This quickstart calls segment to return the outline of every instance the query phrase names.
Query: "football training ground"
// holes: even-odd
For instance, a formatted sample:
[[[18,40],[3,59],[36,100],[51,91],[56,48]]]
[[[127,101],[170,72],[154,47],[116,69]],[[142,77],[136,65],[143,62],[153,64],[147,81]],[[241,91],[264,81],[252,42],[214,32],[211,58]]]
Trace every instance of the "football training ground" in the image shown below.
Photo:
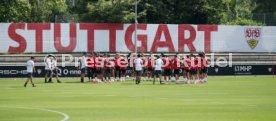
[[[97,84],[88,83],[80,84],[78,80],[70,78],[63,78],[61,84],[56,83],[50,84],[44,84],[44,79],[34,79],[37,87],[33,88],[30,84],[26,89],[23,86],[25,79],[0,79],[0,120],[3,121],[276,121],[276,78],[261,76],[259,77],[209,77],[209,81],[207,84],[189,85],[177,85],[173,83],[165,85],[161,85],[157,84],[153,85],[151,81],[143,81],[141,85],[135,85],[133,81],[128,81],[123,83]]]

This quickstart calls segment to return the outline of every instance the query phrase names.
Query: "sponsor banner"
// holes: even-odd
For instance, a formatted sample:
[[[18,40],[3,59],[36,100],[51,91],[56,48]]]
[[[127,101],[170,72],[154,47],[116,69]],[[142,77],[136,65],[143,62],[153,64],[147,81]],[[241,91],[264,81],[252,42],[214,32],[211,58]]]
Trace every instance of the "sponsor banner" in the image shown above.
[[[232,75],[273,75],[276,69],[275,69],[273,65],[234,65],[231,67],[217,67],[217,66],[209,68],[209,70],[208,74],[214,76],[219,75],[217,76],[222,75],[223,77],[223,75],[227,76],[227,75],[231,76]],[[274,68],[274,72],[273,70]]]
[[[94,51],[109,52],[133,52],[135,49],[135,26],[132,24],[106,24],[84,23],[0,23],[0,53],[26,53],[30,52],[35,53],[66,52],[90,52]],[[276,27],[268,26],[262,26],[258,27],[250,26],[234,26],[212,25],[206,25],[162,24],[139,24],[137,32],[137,47],[138,51],[143,52],[198,52],[202,51],[207,52],[276,52]]]
[[[27,73],[26,66],[0,66],[0,78],[12,78],[17,77],[19,78],[23,77],[27,77]],[[59,67],[58,72],[60,77],[79,77],[81,72],[77,67],[71,66],[68,66],[60,68]],[[43,66],[36,66],[36,73],[33,73],[33,76],[36,77],[45,77],[45,72],[46,74],[45,67]]]
[[[273,75],[273,73],[274,73],[276,69],[271,65],[234,65],[231,67],[216,67],[218,66],[213,67],[209,67],[209,70],[208,75],[213,76],[221,76],[248,75]],[[25,66],[0,66],[0,78],[20,78],[27,77],[27,73],[26,68]],[[72,66],[68,66],[64,67],[61,67],[58,72],[60,77],[79,77],[81,72],[76,67]],[[37,66],[36,69],[37,69],[37,73],[34,73],[34,77],[44,77],[45,73],[44,66]],[[130,76],[131,71],[129,68],[127,71],[128,76],[129,74]],[[273,71],[274,68],[274,72]]]

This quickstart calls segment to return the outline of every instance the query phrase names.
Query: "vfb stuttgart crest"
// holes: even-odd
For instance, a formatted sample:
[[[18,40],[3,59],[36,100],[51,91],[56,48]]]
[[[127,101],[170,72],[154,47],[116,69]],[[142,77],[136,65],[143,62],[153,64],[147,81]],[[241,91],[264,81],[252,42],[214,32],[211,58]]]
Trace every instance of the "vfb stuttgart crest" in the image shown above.
[[[251,49],[254,49],[257,45],[259,42],[261,38],[261,28],[246,28],[245,30],[245,34],[247,42]]]

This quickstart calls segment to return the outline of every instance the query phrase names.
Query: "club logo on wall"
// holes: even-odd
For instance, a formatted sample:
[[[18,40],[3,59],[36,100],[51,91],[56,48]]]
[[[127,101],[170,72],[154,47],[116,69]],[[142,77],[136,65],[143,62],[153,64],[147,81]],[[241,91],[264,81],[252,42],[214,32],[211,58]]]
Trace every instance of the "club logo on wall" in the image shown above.
[[[261,39],[261,28],[245,28],[245,34],[246,40],[250,48],[253,49],[256,47]]]

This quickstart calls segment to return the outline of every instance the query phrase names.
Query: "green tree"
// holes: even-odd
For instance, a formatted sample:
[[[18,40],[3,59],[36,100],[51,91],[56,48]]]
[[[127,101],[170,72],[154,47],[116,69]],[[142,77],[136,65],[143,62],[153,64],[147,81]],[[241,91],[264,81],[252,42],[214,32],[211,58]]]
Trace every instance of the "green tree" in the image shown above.
[[[138,0],[138,17],[139,23],[175,23],[175,24],[179,23],[202,24],[217,24],[226,21],[228,9],[224,9],[228,7],[225,0],[197,0],[193,1],[189,0],[160,0],[156,1],[148,0]],[[77,3],[76,7],[74,7],[74,12],[79,14],[80,21],[86,22],[90,22],[113,23],[111,22],[120,23],[133,23],[135,15],[134,12],[134,6],[135,0],[82,0]]]
[[[253,0],[228,0],[228,1],[230,5],[230,13],[228,22],[227,22],[223,24],[232,25],[254,25],[258,26],[263,25],[263,24],[252,20],[253,10],[255,10],[257,5],[255,1]]]
[[[257,13],[274,13],[275,15],[276,11],[276,6],[275,8],[276,4],[276,1],[274,0],[255,0],[256,4],[257,4],[256,9],[252,12]]]
[[[274,0],[255,0],[257,4],[257,6],[255,10],[253,11],[254,13],[253,19],[266,24],[266,25],[270,25],[275,26],[276,24],[276,1]]]
[[[276,10],[274,6],[276,2],[272,0],[263,1],[259,0],[155,0],[138,0],[138,19],[139,23],[157,23],[180,24],[224,24],[255,25],[259,25],[259,23],[251,20],[253,12],[267,12],[276,14]],[[80,22],[107,23],[134,23],[135,14],[134,5],[136,0],[75,0],[77,1],[74,6],[70,5],[67,0],[3,0],[0,4],[0,20],[3,22],[68,22],[72,21],[69,17],[79,18],[73,21]]]
[[[2,0],[0,3],[0,21],[3,22],[55,22],[55,18],[57,14],[57,16],[61,16],[67,13],[67,11],[68,5],[67,5],[65,0]]]
[[[143,2],[141,3],[145,3],[147,4],[145,8],[147,12],[147,22],[152,23],[167,23],[184,24],[182,23],[191,24],[217,24],[225,22],[227,19],[227,13],[229,10],[227,4],[224,0],[164,0],[154,1],[146,0],[142,0]]]
[[[76,6],[73,9],[74,12],[79,14],[79,17],[80,21],[84,22],[88,22],[107,23],[133,23],[134,21],[135,14],[134,12],[134,8],[135,0],[85,0],[83,1],[78,1]],[[143,16],[143,12],[139,12],[139,16]]]
[[[29,2],[32,7],[30,18],[31,20],[29,21],[34,22],[55,22],[56,15],[57,16],[61,16],[65,14],[66,14],[68,6],[65,0],[28,0],[31,2]]]
[[[27,0],[1,0],[0,5],[0,22],[25,22],[29,21],[29,16],[31,12],[31,7]]]

